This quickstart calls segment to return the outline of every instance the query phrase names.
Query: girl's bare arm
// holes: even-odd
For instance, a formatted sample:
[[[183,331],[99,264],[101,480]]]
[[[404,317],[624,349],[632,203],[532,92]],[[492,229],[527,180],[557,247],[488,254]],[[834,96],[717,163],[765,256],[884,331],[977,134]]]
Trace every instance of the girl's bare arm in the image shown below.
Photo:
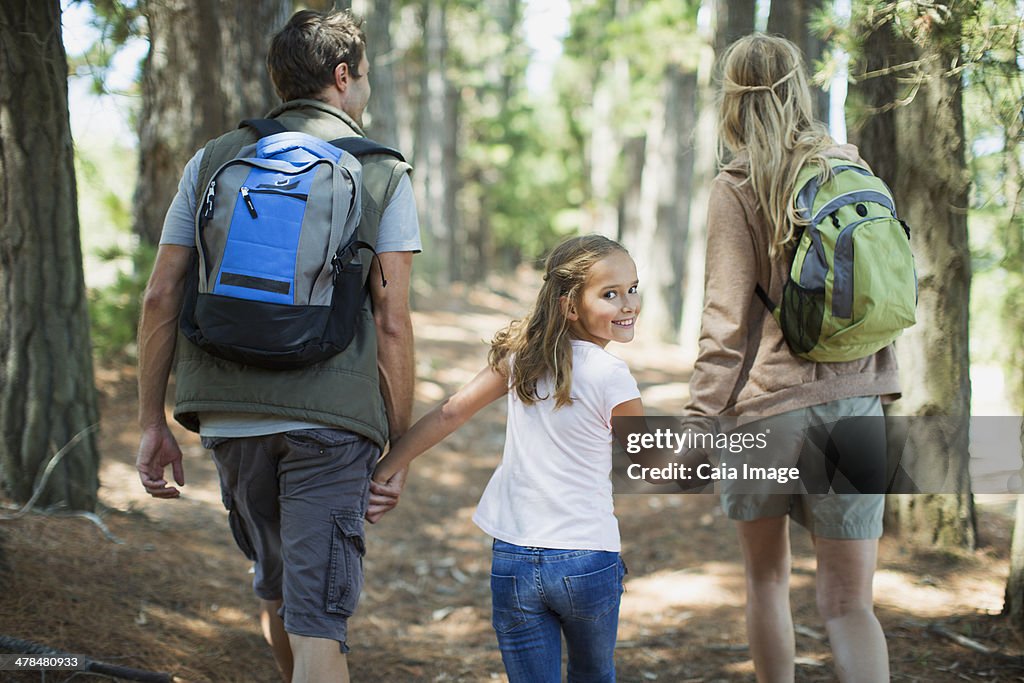
[[[412,426],[379,462],[373,476],[373,481],[386,482],[394,474],[405,467],[415,458],[444,439],[484,407],[508,393],[508,379],[488,366],[478,373],[474,378],[446,400],[435,407]]]

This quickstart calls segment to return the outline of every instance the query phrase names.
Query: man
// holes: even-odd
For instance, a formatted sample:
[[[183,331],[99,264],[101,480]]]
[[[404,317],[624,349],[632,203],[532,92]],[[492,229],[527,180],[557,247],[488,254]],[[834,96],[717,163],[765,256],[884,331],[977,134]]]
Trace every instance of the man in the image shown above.
[[[144,298],[139,337],[140,446],[136,463],[144,489],[156,498],[177,498],[181,492],[164,479],[164,468],[170,464],[176,484],[184,485],[182,454],[165,420],[164,399],[172,362],[176,373],[175,419],[202,436],[204,446],[213,449],[231,529],[240,548],[255,564],[254,590],[260,599],[263,631],[286,682],[347,682],[347,620],[355,607],[362,586],[363,518],[375,519],[396,504],[406,473],[370,490],[369,476],[387,440],[396,441],[409,425],[413,391],[413,339],[408,299],[412,257],[421,247],[408,165],[388,155],[363,156],[363,210],[358,237],[377,247],[368,282],[370,297],[352,343],[341,353],[310,368],[283,371],[254,368],[214,358],[180,336],[177,329],[188,274],[195,251],[194,222],[198,182],[256,137],[254,132],[242,129],[225,134],[189,161],[166,217],[155,265]],[[273,38],[266,63],[283,104],[269,114],[290,129],[328,139],[362,134],[361,118],[370,94],[365,35],[349,14],[301,11]]]

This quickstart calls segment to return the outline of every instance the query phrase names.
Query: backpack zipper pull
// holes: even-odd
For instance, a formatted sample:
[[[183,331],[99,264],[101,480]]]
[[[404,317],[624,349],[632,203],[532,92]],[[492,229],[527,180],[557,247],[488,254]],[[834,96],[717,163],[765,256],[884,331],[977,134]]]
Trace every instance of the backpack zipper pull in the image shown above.
[[[203,219],[207,221],[212,219],[214,212],[214,201],[216,180],[212,180],[209,185],[203,201],[204,208],[203,213]]]
[[[258,218],[258,214],[250,196],[249,189],[245,186],[241,186],[240,192],[251,216],[254,219]]]

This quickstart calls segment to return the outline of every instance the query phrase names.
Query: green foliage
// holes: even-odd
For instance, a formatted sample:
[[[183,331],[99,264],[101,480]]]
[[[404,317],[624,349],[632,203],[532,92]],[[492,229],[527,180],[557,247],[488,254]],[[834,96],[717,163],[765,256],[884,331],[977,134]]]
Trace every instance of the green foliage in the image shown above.
[[[863,0],[853,3],[853,25],[888,30],[913,45],[924,48],[925,60],[947,56],[949,61],[937,64],[941,76],[960,78],[963,86],[965,153],[971,177],[971,201],[968,217],[972,261],[971,352],[973,361],[999,363],[1006,373],[1006,383],[1017,411],[1024,407],[1024,205],[1022,201],[1022,123],[1024,119],[1024,43],[1024,25],[1017,0],[936,2]],[[915,97],[920,80],[927,77],[923,60],[891,65],[881,72],[860,75],[864,79],[894,73],[902,87],[891,107],[901,106]],[[851,31],[848,24],[822,19],[822,28],[836,32],[840,46],[855,58],[863,52],[865,34]],[[850,102],[847,113],[853,125],[872,113]],[[960,24],[959,32],[948,28]]]
[[[973,183],[971,216],[986,217],[988,226],[982,239],[976,238],[972,222],[972,260],[977,286],[971,296],[980,304],[972,310],[972,315],[984,316],[971,323],[974,330],[985,330],[971,340],[1003,367],[1009,397],[1016,410],[1024,409],[1024,195],[1022,129],[1024,125],[1024,23],[1013,0],[985,2],[967,27],[963,52],[965,66],[965,126],[971,145],[967,148]],[[990,312],[978,312],[984,302],[989,304]]]
[[[68,55],[69,73],[92,78],[92,91],[97,95],[110,92],[107,83],[107,77],[110,72],[115,55],[132,38],[145,37],[144,6],[135,0],[76,0],[76,4],[91,4],[93,11],[92,28],[97,31],[97,38],[85,53],[77,55]]]
[[[497,266],[513,266],[523,259],[535,259],[557,240],[556,215],[567,197],[571,174],[557,141],[565,136],[526,89],[525,76],[530,56],[522,30],[522,3],[460,2],[448,6],[451,67],[448,76],[459,96],[460,117],[459,174],[461,181],[459,200],[460,222],[467,232],[483,233],[497,258]]]
[[[119,269],[113,282],[104,286],[90,289],[88,295],[91,335],[95,357],[105,362],[113,360],[129,360],[134,358],[138,322],[141,311],[141,298],[156,255],[156,247],[142,244],[131,253],[116,247],[107,250],[99,254],[100,259],[108,263],[122,262],[126,257],[130,258],[131,268]]]
[[[591,187],[590,168],[594,154],[592,136],[599,117],[610,117],[618,141],[609,140],[608,144],[640,139],[646,135],[653,107],[662,97],[666,71],[671,67],[693,72],[706,42],[697,32],[697,14],[701,3],[695,0],[649,0],[645,2],[616,0],[571,0],[570,30],[563,43],[563,53],[555,74],[556,101],[553,106],[562,119],[558,124],[548,123],[562,134],[552,141],[566,170],[566,193],[555,221],[562,232],[578,231],[585,213],[593,209],[595,192],[605,194],[601,201],[615,204],[632,180],[626,177],[627,163],[617,163],[610,188]],[[612,103],[612,112],[596,112],[595,102],[610,95]]]
[[[80,229],[94,352],[97,359],[127,358],[133,353],[140,295],[152,263],[154,250],[138,250],[131,235],[132,203],[137,166],[135,149],[120,140],[87,136],[75,146],[75,165]]]

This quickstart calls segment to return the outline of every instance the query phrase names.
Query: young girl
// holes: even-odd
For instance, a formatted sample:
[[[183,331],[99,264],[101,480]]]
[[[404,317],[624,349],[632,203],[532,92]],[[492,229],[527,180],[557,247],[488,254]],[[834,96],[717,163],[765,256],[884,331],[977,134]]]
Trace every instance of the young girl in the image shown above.
[[[619,556],[620,538],[612,500],[612,416],[642,416],[639,390],[625,363],[604,350],[610,341],[631,342],[640,303],[635,263],[618,243],[598,235],[571,238],[554,249],[546,261],[543,282],[532,312],[495,335],[486,368],[465,386],[418,421],[378,464],[373,480],[384,482],[491,402],[507,395],[508,418],[503,459],[487,486],[473,519],[480,528],[494,537],[491,580],[493,623],[510,683],[556,683],[561,680],[561,638],[568,644],[568,681],[614,681],[614,653],[624,566]]]
[[[811,97],[799,50],[784,38],[755,34],[736,41],[724,55],[719,138],[736,157],[715,179],[709,200],[705,298],[699,354],[690,384],[689,415],[757,417],[825,425],[834,448],[858,462],[885,462],[884,434],[872,441],[853,435],[844,425],[882,417],[880,399],[899,394],[895,357],[891,346],[863,359],[838,363],[817,363],[797,357],[788,348],[779,325],[754,294],[758,283],[777,301],[786,282],[795,240],[807,219],[798,215],[790,199],[800,169],[809,164],[826,165],[828,157],[840,157],[862,164],[855,147],[835,144],[811,115]],[[746,568],[748,638],[759,683],[794,681],[794,634],[789,602],[790,553],[788,516],[792,516],[814,534],[817,565],[817,604],[826,627],[840,681],[888,681],[888,660],[884,635],[872,607],[872,580],[882,522],[883,495],[831,494],[776,495],[724,490],[721,502],[729,517],[736,520]],[[798,437],[791,440],[793,460],[816,445]]]

